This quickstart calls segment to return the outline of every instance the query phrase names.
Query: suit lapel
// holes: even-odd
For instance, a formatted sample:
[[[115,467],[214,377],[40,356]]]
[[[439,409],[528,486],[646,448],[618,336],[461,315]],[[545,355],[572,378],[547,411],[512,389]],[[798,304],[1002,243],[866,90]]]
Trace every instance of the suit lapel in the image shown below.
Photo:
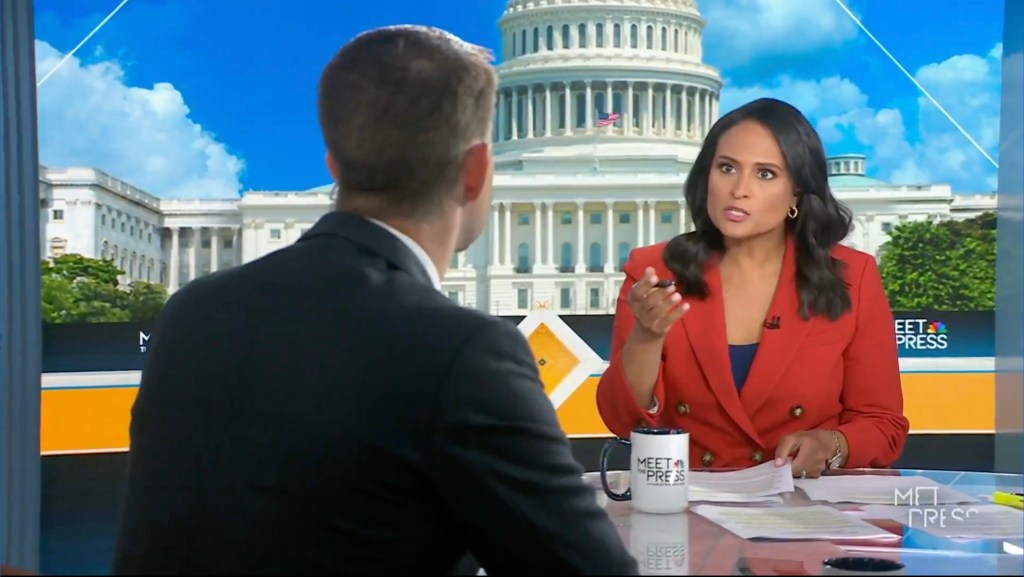
[[[780,276],[767,317],[771,319],[778,316],[775,328],[766,328],[762,330],[760,343],[747,380],[740,396],[746,415],[752,415],[765,403],[780,380],[786,369],[793,361],[797,352],[813,323],[813,318],[805,320],[799,316],[799,296],[796,278],[796,246],[790,235],[787,242],[787,247]]]
[[[709,290],[709,294],[704,300],[690,300],[691,308],[683,317],[683,322],[689,341],[712,392],[729,416],[752,438],[760,443],[759,435],[743,408],[733,378],[729,356],[721,282],[716,258],[707,265],[705,275]]]
[[[344,238],[385,259],[394,267],[409,273],[429,286],[433,286],[432,280],[423,265],[412,251],[388,230],[361,216],[340,212],[331,212],[326,214],[306,233],[300,238],[299,242],[319,236],[332,236]]]

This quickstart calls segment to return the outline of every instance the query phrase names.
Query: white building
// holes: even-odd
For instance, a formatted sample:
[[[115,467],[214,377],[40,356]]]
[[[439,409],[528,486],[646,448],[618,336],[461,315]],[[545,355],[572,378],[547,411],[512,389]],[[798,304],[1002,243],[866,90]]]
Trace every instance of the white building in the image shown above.
[[[681,190],[704,135],[717,118],[721,79],[717,70],[701,62],[704,21],[692,0],[620,0],[614,4],[585,0],[511,0],[499,23],[503,36],[494,139],[496,159],[495,193],[490,230],[465,254],[457,255],[443,285],[449,296],[460,303],[508,315],[524,314],[541,303],[562,314],[607,314],[614,311],[623,263],[632,248],[668,239],[692,226]],[[198,276],[254,259],[292,243],[330,207],[330,185],[306,191],[253,191],[233,200],[162,200],[92,168],[43,169],[41,189],[44,257],[70,252],[97,258],[114,258],[129,279],[165,283],[172,291]],[[855,226],[845,244],[877,255],[895,224],[907,220],[969,218],[996,207],[995,195],[954,196],[948,185],[897,186],[866,177],[866,158],[860,155],[843,155],[828,160],[832,189],[855,213]],[[620,114],[618,122],[601,127],[602,112]]]

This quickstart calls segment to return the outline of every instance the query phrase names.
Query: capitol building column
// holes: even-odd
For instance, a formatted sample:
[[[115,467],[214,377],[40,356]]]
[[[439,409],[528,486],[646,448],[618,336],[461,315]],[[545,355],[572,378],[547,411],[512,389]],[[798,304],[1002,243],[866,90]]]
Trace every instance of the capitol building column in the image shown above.
[[[610,114],[614,111],[613,80],[608,80],[605,84],[606,91],[603,112]],[[608,126],[610,130],[614,128],[614,123]]]
[[[586,107],[585,122],[585,131],[589,134],[594,126],[593,115],[593,102],[592,81],[586,79],[585,84],[585,103]]]
[[[675,116],[674,84],[666,83],[666,91],[664,97],[664,111],[665,119],[664,123],[665,129],[665,135],[673,138],[676,136],[674,114]]]
[[[497,122],[498,130],[498,141],[502,141],[507,139],[506,126],[506,117],[507,106],[504,89],[499,89],[498,114]]]
[[[644,216],[644,210],[646,202],[647,201],[640,200],[636,201],[637,208],[636,206],[637,239],[636,247],[638,248],[645,245],[644,225],[645,221]],[[613,247],[609,247],[610,252]]]
[[[614,272],[614,261],[613,257],[614,243],[614,201],[606,201],[606,244],[605,251],[606,255],[604,268],[604,272],[609,273]]]
[[[526,131],[526,138],[533,138],[535,121],[534,114],[534,98],[533,85],[527,85],[526,112],[525,120],[527,124]]]
[[[179,288],[179,271],[180,267],[179,260],[180,238],[180,231],[179,227],[174,226],[170,227],[171,235],[170,260],[170,265],[168,287],[169,293],[172,293]]]
[[[710,129],[711,124],[710,101],[710,91],[706,89],[702,89],[701,109],[702,113],[703,129],[701,133],[701,138],[705,138]]]
[[[625,107],[624,107],[627,111],[625,121],[623,123],[625,134],[633,134],[633,129],[635,121],[633,81],[627,81],[627,91]]]
[[[499,213],[500,204],[495,201],[492,205],[492,210],[490,223],[491,229],[491,266],[499,265],[500,247],[500,211]]]
[[[514,140],[519,138],[518,113],[519,109],[518,94],[518,90],[514,87],[510,89],[511,103],[511,112],[510,116],[511,124],[511,130],[510,139]]]
[[[241,259],[240,264],[248,262],[257,258],[257,222],[251,220],[244,223],[245,230],[242,234],[242,242]]]
[[[197,253],[201,235],[201,227],[191,227],[190,242],[188,260],[189,282],[193,281],[196,277]]]
[[[545,111],[544,132],[544,136],[549,137],[553,135],[552,124],[552,88],[550,83],[545,83]]]
[[[555,241],[554,232],[554,223],[555,217],[554,206],[554,202],[546,202],[546,223],[547,227],[546,232],[547,240],[546,249],[547,249],[545,265],[554,272],[555,267],[554,250]]]
[[[512,218],[512,202],[504,202],[504,229],[504,260],[503,258],[502,266],[507,268],[512,266],[511,247],[512,242],[511,238]]]
[[[576,261],[575,268],[575,273],[580,274],[586,272],[585,249],[585,222],[584,201],[577,201],[576,221],[577,225],[576,229],[577,235]]]
[[[565,99],[564,114],[564,124],[563,135],[571,135],[573,128],[573,116],[572,112],[573,108],[571,81],[566,81],[564,84],[564,95]]]
[[[210,272],[212,273],[217,272],[219,264],[219,246],[222,241],[220,235],[220,229],[217,227],[212,227],[210,231],[211,238],[210,239]]]
[[[648,239],[647,244],[652,246],[656,241],[656,220],[655,201],[650,201],[648,205],[648,215],[647,219],[648,227]]]
[[[532,260],[531,272],[539,272],[543,267],[542,239],[541,235],[542,231],[542,215],[540,202],[534,202],[534,216],[533,221],[534,227],[534,246],[532,252],[533,262]]]
[[[242,264],[241,233],[241,227],[237,225],[230,227],[232,232],[232,245],[234,256],[233,267]]]

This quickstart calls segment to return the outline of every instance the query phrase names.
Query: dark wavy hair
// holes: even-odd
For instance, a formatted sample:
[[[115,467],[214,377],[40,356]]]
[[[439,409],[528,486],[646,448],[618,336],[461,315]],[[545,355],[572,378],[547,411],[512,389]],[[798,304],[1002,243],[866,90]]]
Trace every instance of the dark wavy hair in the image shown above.
[[[785,224],[796,240],[797,278],[801,316],[806,319],[814,315],[822,315],[834,320],[851,309],[851,301],[842,263],[831,256],[832,249],[847,236],[851,228],[852,213],[832,195],[828,181],[827,161],[823,145],[817,133],[802,113],[790,104],[776,99],[762,98],[735,109],[718,120],[710,130],[686,180],[684,196],[691,213],[695,230],[670,239],[664,252],[664,262],[674,274],[683,294],[703,298],[707,296],[709,288],[704,278],[704,267],[710,256],[724,251],[723,235],[710,219],[707,209],[708,183],[719,141],[723,134],[742,122],[755,122],[767,128],[775,137],[797,191],[798,215]]]

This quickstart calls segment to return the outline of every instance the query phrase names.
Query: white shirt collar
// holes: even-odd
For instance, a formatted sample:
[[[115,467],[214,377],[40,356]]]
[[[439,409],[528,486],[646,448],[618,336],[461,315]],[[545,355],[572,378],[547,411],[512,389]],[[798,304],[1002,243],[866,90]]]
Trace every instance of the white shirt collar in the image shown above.
[[[428,274],[435,289],[441,292],[441,280],[437,268],[423,248],[414,240],[405,234],[385,223],[376,219],[370,218],[368,219],[391,233],[410,249],[423,266]]]

